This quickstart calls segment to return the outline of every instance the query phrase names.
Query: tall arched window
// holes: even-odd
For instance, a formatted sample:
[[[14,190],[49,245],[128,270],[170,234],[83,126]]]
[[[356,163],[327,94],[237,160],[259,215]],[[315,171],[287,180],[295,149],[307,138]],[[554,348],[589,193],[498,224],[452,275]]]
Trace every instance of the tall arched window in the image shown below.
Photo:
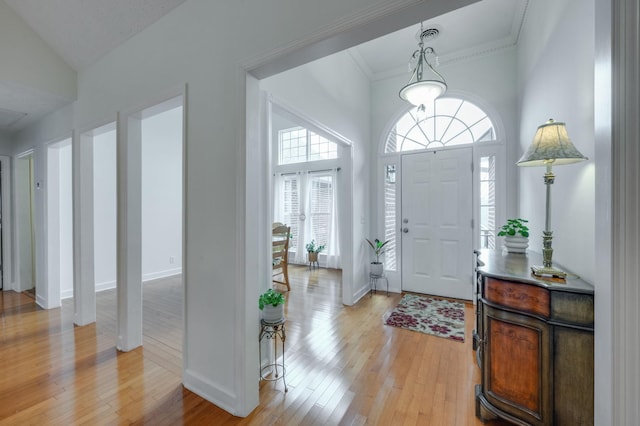
[[[466,100],[455,98],[439,98],[422,114],[418,114],[414,108],[408,112],[399,119],[389,133],[385,148],[385,153],[400,152],[466,144],[483,141],[495,140],[496,136],[493,124],[485,112],[474,104]]]
[[[393,126],[387,136],[383,154],[398,154],[410,151],[429,150],[478,143],[496,141],[497,137],[494,124],[485,111],[470,101],[452,97],[439,98],[425,111],[420,114],[414,108],[403,115]],[[474,193],[478,203],[476,217],[479,223],[477,239],[477,247],[495,248],[496,218],[496,155],[500,150],[496,151],[495,144],[488,144],[486,149],[480,149],[474,161],[477,161],[474,178]],[[399,207],[397,203],[400,189],[396,181],[396,173],[399,163],[399,156],[382,155],[382,163],[384,176],[383,187],[383,206],[382,210],[384,233],[384,240],[389,240],[384,261],[386,270],[395,271],[399,268],[398,261],[398,221]]]

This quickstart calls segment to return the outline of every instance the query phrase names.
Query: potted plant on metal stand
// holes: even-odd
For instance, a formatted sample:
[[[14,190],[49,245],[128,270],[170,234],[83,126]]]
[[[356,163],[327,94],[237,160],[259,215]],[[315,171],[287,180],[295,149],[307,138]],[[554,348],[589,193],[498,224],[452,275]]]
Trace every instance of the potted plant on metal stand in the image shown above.
[[[527,220],[519,218],[508,219],[506,224],[502,226],[497,235],[500,236],[505,237],[504,246],[507,252],[512,253],[525,253],[528,246],[529,228],[526,226]]]
[[[284,320],[284,308],[285,298],[283,294],[275,291],[272,289],[268,289],[267,291],[259,296],[259,308],[262,312],[262,319],[267,323],[278,323]]]
[[[370,239],[365,239],[371,247],[374,253],[375,257],[375,261],[372,261],[371,264],[370,273],[377,276],[382,276],[384,269],[382,262],[380,262],[380,257],[385,251],[384,247],[391,241],[389,240],[382,242],[378,239],[375,239],[373,243]]]
[[[308,253],[308,260],[311,267],[314,263],[319,266],[318,259],[318,255],[325,247],[325,245],[316,245],[315,240],[310,241],[312,242],[306,244],[305,247]]]

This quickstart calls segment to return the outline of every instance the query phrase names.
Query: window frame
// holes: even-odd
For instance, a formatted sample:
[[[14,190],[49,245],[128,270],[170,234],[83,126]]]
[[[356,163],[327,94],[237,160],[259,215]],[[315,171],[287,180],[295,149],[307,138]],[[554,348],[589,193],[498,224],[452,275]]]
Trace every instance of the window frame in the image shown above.
[[[277,147],[277,165],[282,166],[307,163],[317,161],[338,160],[339,148],[338,143],[304,126],[299,125],[292,127],[278,130]],[[304,138],[304,158],[299,155],[295,157],[298,161],[283,162],[283,152],[285,149],[283,145],[283,136],[285,133],[292,134],[301,131],[305,132],[303,137],[297,134],[295,138],[290,136],[288,141],[296,140],[300,141]],[[324,158],[311,158],[317,154],[312,153],[314,144],[319,147],[329,147],[324,153],[333,154]],[[296,149],[299,151],[303,146],[299,142],[295,148],[290,147],[286,148],[288,150]],[[322,148],[317,155],[321,157]]]
[[[499,136],[495,120],[490,113],[475,102],[461,97],[453,96],[439,98],[434,102],[433,113],[419,118],[415,108],[410,108],[393,121],[384,137],[383,154],[391,154],[400,152],[414,152],[424,150],[433,150],[471,145],[478,143],[487,143],[497,141]],[[442,107],[445,111],[439,115],[437,104],[445,101],[460,102],[452,116],[446,112],[446,107]],[[439,134],[443,136],[447,134],[451,126],[457,124],[464,128],[444,143],[435,137]],[[489,124],[489,128],[478,137],[474,137],[473,127],[486,120]],[[426,144],[408,137],[417,128],[426,140]],[[412,123],[403,134],[397,132],[396,128],[399,122],[408,122]],[[468,134],[472,137],[470,142],[462,143],[454,142],[461,134]],[[464,113],[463,108],[468,109],[469,115],[473,112],[480,113],[478,117],[460,117],[459,113]],[[397,149],[393,151],[388,150],[392,132],[396,135],[396,139],[394,145]],[[412,141],[416,145],[421,145],[422,147],[402,149],[407,140]],[[493,139],[484,139],[483,136],[490,132],[494,135]],[[443,121],[444,131],[441,131],[437,125],[441,121]],[[432,131],[434,140],[428,140]],[[431,121],[433,122],[433,126],[426,124]],[[462,120],[470,118],[473,120]]]

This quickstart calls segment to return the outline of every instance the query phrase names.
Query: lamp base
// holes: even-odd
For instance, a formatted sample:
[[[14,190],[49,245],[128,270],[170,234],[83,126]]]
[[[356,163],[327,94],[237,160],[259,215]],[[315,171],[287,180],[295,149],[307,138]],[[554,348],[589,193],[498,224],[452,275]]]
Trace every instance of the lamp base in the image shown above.
[[[556,277],[564,279],[567,275],[567,273],[563,271],[556,269],[552,267],[536,266],[531,266],[531,270],[534,275],[544,277]]]

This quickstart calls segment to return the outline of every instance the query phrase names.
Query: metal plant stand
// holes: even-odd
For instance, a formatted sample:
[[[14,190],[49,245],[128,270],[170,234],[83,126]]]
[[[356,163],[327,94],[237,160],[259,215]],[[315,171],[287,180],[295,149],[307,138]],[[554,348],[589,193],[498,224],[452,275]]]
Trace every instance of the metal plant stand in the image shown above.
[[[370,282],[370,294],[376,293],[377,289],[377,281],[383,278],[386,282],[386,294],[388,297],[389,285],[388,279],[384,273],[381,274],[375,274],[371,273],[369,274]]]
[[[269,339],[273,339],[274,349],[274,362],[260,367],[260,380],[271,381],[275,381],[282,379],[286,393],[288,389],[285,378],[285,374],[286,370],[284,365],[285,361],[285,339],[286,341],[285,319],[280,320],[282,321],[272,323],[261,320],[261,329],[259,339],[259,358],[262,363],[261,348],[261,343],[264,338]],[[280,337],[282,350],[282,360],[279,364],[277,353],[277,338]],[[267,378],[264,374],[268,375],[273,369],[273,376]]]

